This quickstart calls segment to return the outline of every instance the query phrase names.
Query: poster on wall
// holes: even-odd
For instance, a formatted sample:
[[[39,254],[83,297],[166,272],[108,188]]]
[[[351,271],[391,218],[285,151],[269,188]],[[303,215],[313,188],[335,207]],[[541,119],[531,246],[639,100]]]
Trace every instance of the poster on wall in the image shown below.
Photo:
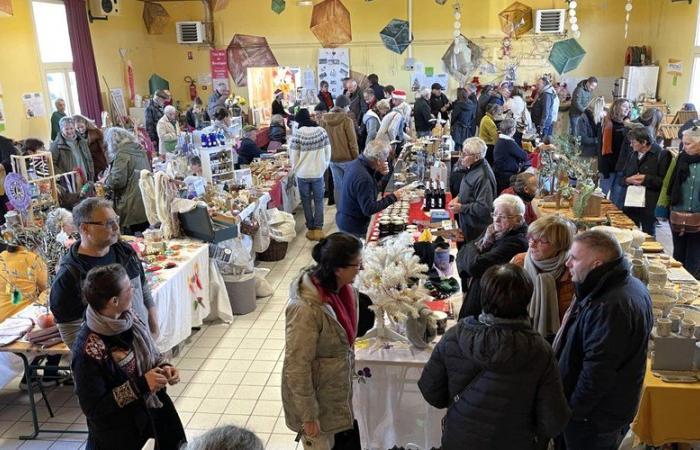
[[[6,127],[6,121],[4,109],[2,85],[0,83],[0,132],[4,131]]]
[[[447,73],[442,73],[427,75],[425,71],[414,71],[411,75],[410,84],[412,92],[417,92],[423,88],[430,88],[435,83],[439,83],[445,91],[447,89],[449,80]]]
[[[210,50],[211,72],[211,80],[214,88],[225,88],[226,93],[230,91],[226,50],[216,49]]]
[[[343,94],[342,79],[350,76],[349,51],[347,48],[323,48],[319,50],[318,65],[318,82],[324,81],[328,82],[330,91],[333,97]]]
[[[43,94],[39,92],[32,93],[26,93],[22,95],[22,100],[26,118],[32,118],[41,117],[45,116],[45,109],[43,97]]]
[[[121,117],[126,117],[127,115],[126,104],[124,96],[124,91],[120,88],[112,88],[110,91],[111,96],[111,100],[116,113]]]

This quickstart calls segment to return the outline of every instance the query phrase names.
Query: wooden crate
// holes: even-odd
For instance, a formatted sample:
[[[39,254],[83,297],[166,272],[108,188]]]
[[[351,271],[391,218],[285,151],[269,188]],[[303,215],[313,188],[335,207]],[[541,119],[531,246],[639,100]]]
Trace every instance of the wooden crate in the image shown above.
[[[684,124],[690,120],[698,120],[698,115],[697,111],[687,111],[681,110],[676,113],[672,122],[674,124]]]

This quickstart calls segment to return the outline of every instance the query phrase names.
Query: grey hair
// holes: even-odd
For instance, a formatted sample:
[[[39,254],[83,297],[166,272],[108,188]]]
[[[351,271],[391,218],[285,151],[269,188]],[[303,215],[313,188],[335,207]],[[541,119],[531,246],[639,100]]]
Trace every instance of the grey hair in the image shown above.
[[[263,442],[251,431],[231,425],[227,425],[215,428],[193,439],[187,444],[180,450],[264,450]]]
[[[467,154],[474,154],[479,153],[482,159],[485,157],[487,150],[487,145],[484,140],[478,137],[471,137],[466,139],[463,143],[462,148],[462,153]]]
[[[140,145],[137,137],[129,131],[120,127],[112,127],[107,129],[104,135],[104,139],[110,161],[116,156],[119,146],[124,143],[133,143],[137,145]]]
[[[390,99],[382,99],[375,104],[375,108],[382,111],[389,112],[391,109],[391,104],[389,100]]]
[[[595,251],[603,255],[606,263],[620,258],[624,255],[622,249],[617,239],[612,234],[599,230],[588,230],[575,236],[573,241],[581,243],[590,249]]]
[[[514,119],[510,118],[506,118],[500,122],[499,127],[499,131],[503,134],[509,136],[513,136],[516,130],[516,123]]]
[[[66,103],[64,102],[66,101],[62,98],[57,98],[54,103],[54,104],[56,107],[59,101]]]
[[[94,213],[97,209],[104,208],[114,209],[111,202],[102,198],[96,197],[91,197],[86,199],[85,199],[75,206],[72,211],[73,217],[73,222],[76,228],[80,231],[80,227],[83,223],[91,221]]]
[[[686,136],[694,142],[700,142],[700,128],[696,127],[695,127],[688,129],[683,132],[683,136],[686,137]]]
[[[53,234],[57,234],[61,232],[63,225],[67,223],[72,225],[73,221],[73,216],[71,212],[63,208],[57,208],[48,213],[45,223],[46,228],[49,232]]]
[[[271,116],[270,123],[273,124],[280,125],[284,125],[284,119],[282,115],[278,114],[275,114]]]
[[[65,127],[70,124],[74,126],[75,126],[75,121],[73,117],[67,116],[62,118],[59,121],[59,126],[60,130],[64,130]]]
[[[494,210],[499,206],[507,207],[514,213],[521,216],[524,216],[526,209],[525,205],[522,199],[516,195],[508,194],[502,194],[494,200],[493,203]]]
[[[167,105],[164,109],[164,114],[166,115],[172,112],[173,112],[177,113],[177,109],[173,106],[171,105]]]
[[[421,88],[420,95],[421,97],[427,99],[429,99],[431,95],[431,89],[426,87],[422,89]]]
[[[384,161],[388,158],[390,150],[389,144],[386,140],[380,139],[376,139],[369,142],[366,147],[363,153],[366,159],[377,161]]]

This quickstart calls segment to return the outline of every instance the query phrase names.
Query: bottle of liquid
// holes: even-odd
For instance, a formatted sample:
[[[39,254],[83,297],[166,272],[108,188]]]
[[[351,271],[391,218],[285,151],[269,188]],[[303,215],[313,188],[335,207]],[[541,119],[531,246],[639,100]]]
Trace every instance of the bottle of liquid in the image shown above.
[[[426,211],[430,211],[431,207],[431,196],[430,181],[426,181],[425,185],[424,198],[424,204],[423,211],[428,212]]]
[[[431,187],[432,185],[430,200],[431,209],[436,209],[438,208],[437,203],[437,197],[438,197],[437,193],[437,189],[435,183],[436,182],[431,182]]]
[[[446,209],[447,207],[447,199],[445,187],[445,183],[441,181],[440,186],[440,193],[441,205],[442,203],[441,209]]]

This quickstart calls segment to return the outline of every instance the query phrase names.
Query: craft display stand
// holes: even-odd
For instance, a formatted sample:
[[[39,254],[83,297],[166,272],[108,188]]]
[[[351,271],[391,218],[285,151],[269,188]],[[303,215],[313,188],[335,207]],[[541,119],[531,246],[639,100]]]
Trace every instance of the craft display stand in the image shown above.
[[[201,147],[198,149],[202,165],[202,173],[206,181],[215,185],[234,181],[234,162],[232,150],[230,146],[217,146],[219,147],[203,148]]]
[[[32,194],[32,199],[29,207],[27,211],[27,220],[29,224],[34,222],[36,212],[50,207],[59,205],[58,194],[57,179],[63,176],[63,174],[57,175],[55,173],[51,152],[39,152],[32,155],[11,155],[11,161],[13,172],[21,175],[29,184],[33,192],[35,188],[37,193],[36,199]]]

